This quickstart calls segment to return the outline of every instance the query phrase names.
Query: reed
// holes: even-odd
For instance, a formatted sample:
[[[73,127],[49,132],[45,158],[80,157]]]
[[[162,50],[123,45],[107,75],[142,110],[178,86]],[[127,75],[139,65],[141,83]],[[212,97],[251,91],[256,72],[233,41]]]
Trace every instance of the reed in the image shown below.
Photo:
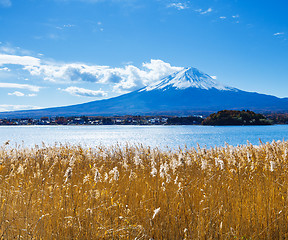
[[[84,148],[80,146],[60,145],[28,148],[5,145],[0,148],[0,239],[205,239],[288,239],[288,142],[282,141],[254,146],[250,144],[236,147],[228,146],[209,149],[205,148],[179,149],[175,151],[139,146],[123,146]]]

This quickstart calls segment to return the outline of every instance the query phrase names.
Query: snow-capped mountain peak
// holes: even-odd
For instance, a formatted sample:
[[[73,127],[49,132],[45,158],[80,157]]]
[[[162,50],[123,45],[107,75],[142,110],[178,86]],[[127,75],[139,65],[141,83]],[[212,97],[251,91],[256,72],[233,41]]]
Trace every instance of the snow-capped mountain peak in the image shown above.
[[[185,68],[182,70],[178,72],[172,74],[164,78],[163,79],[152,84],[147,86],[139,91],[140,92],[145,91],[160,90],[165,91],[165,90],[173,88],[178,90],[182,90],[188,88],[195,88],[204,89],[206,90],[213,89],[233,91],[237,91],[237,89],[226,86],[221,84],[216,81],[210,76],[209,75],[202,72],[195,68],[189,67],[191,68]]]

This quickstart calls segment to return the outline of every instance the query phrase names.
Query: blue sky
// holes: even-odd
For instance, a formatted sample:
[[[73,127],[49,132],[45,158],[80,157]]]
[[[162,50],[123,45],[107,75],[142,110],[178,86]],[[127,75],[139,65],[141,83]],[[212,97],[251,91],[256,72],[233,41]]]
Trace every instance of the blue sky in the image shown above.
[[[0,0],[0,111],[27,109],[75,104],[112,97],[138,89],[184,67],[195,67],[217,79],[221,83],[248,91],[253,91],[288,98],[288,0],[206,0],[182,1],[168,0]]]

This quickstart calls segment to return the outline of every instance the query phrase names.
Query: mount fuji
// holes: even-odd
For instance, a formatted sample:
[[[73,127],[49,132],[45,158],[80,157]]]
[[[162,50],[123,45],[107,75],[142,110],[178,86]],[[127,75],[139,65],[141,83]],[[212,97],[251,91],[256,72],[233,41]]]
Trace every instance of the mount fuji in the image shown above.
[[[288,98],[278,98],[274,96],[250,92],[243,91],[239,89],[223,85],[214,80],[212,77],[202,72],[195,68],[185,68],[139,90],[116,97],[108,99],[89,102],[87,103],[69,106],[34,110],[7,112],[0,113],[0,117],[16,117],[14,118],[29,117],[58,116],[81,116],[79,115],[94,116],[133,115],[186,115],[200,113],[209,113],[225,109],[236,110],[248,109],[253,111],[262,112],[288,112]]]

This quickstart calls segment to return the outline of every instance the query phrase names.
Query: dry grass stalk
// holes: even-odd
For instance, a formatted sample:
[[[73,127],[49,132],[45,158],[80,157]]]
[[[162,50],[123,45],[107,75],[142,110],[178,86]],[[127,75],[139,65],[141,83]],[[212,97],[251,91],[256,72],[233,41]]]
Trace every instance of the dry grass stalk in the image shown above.
[[[283,141],[257,146],[248,145],[239,147],[226,146],[225,148],[179,150],[175,152],[139,146],[114,147],[108,148],[99,147],[88,149],[77,146],[34,147],[30,149],[1,146],[0,154],[0,239],[24,238],[28,239],[288,239],[288,163],[287,159],[288,143]]]

